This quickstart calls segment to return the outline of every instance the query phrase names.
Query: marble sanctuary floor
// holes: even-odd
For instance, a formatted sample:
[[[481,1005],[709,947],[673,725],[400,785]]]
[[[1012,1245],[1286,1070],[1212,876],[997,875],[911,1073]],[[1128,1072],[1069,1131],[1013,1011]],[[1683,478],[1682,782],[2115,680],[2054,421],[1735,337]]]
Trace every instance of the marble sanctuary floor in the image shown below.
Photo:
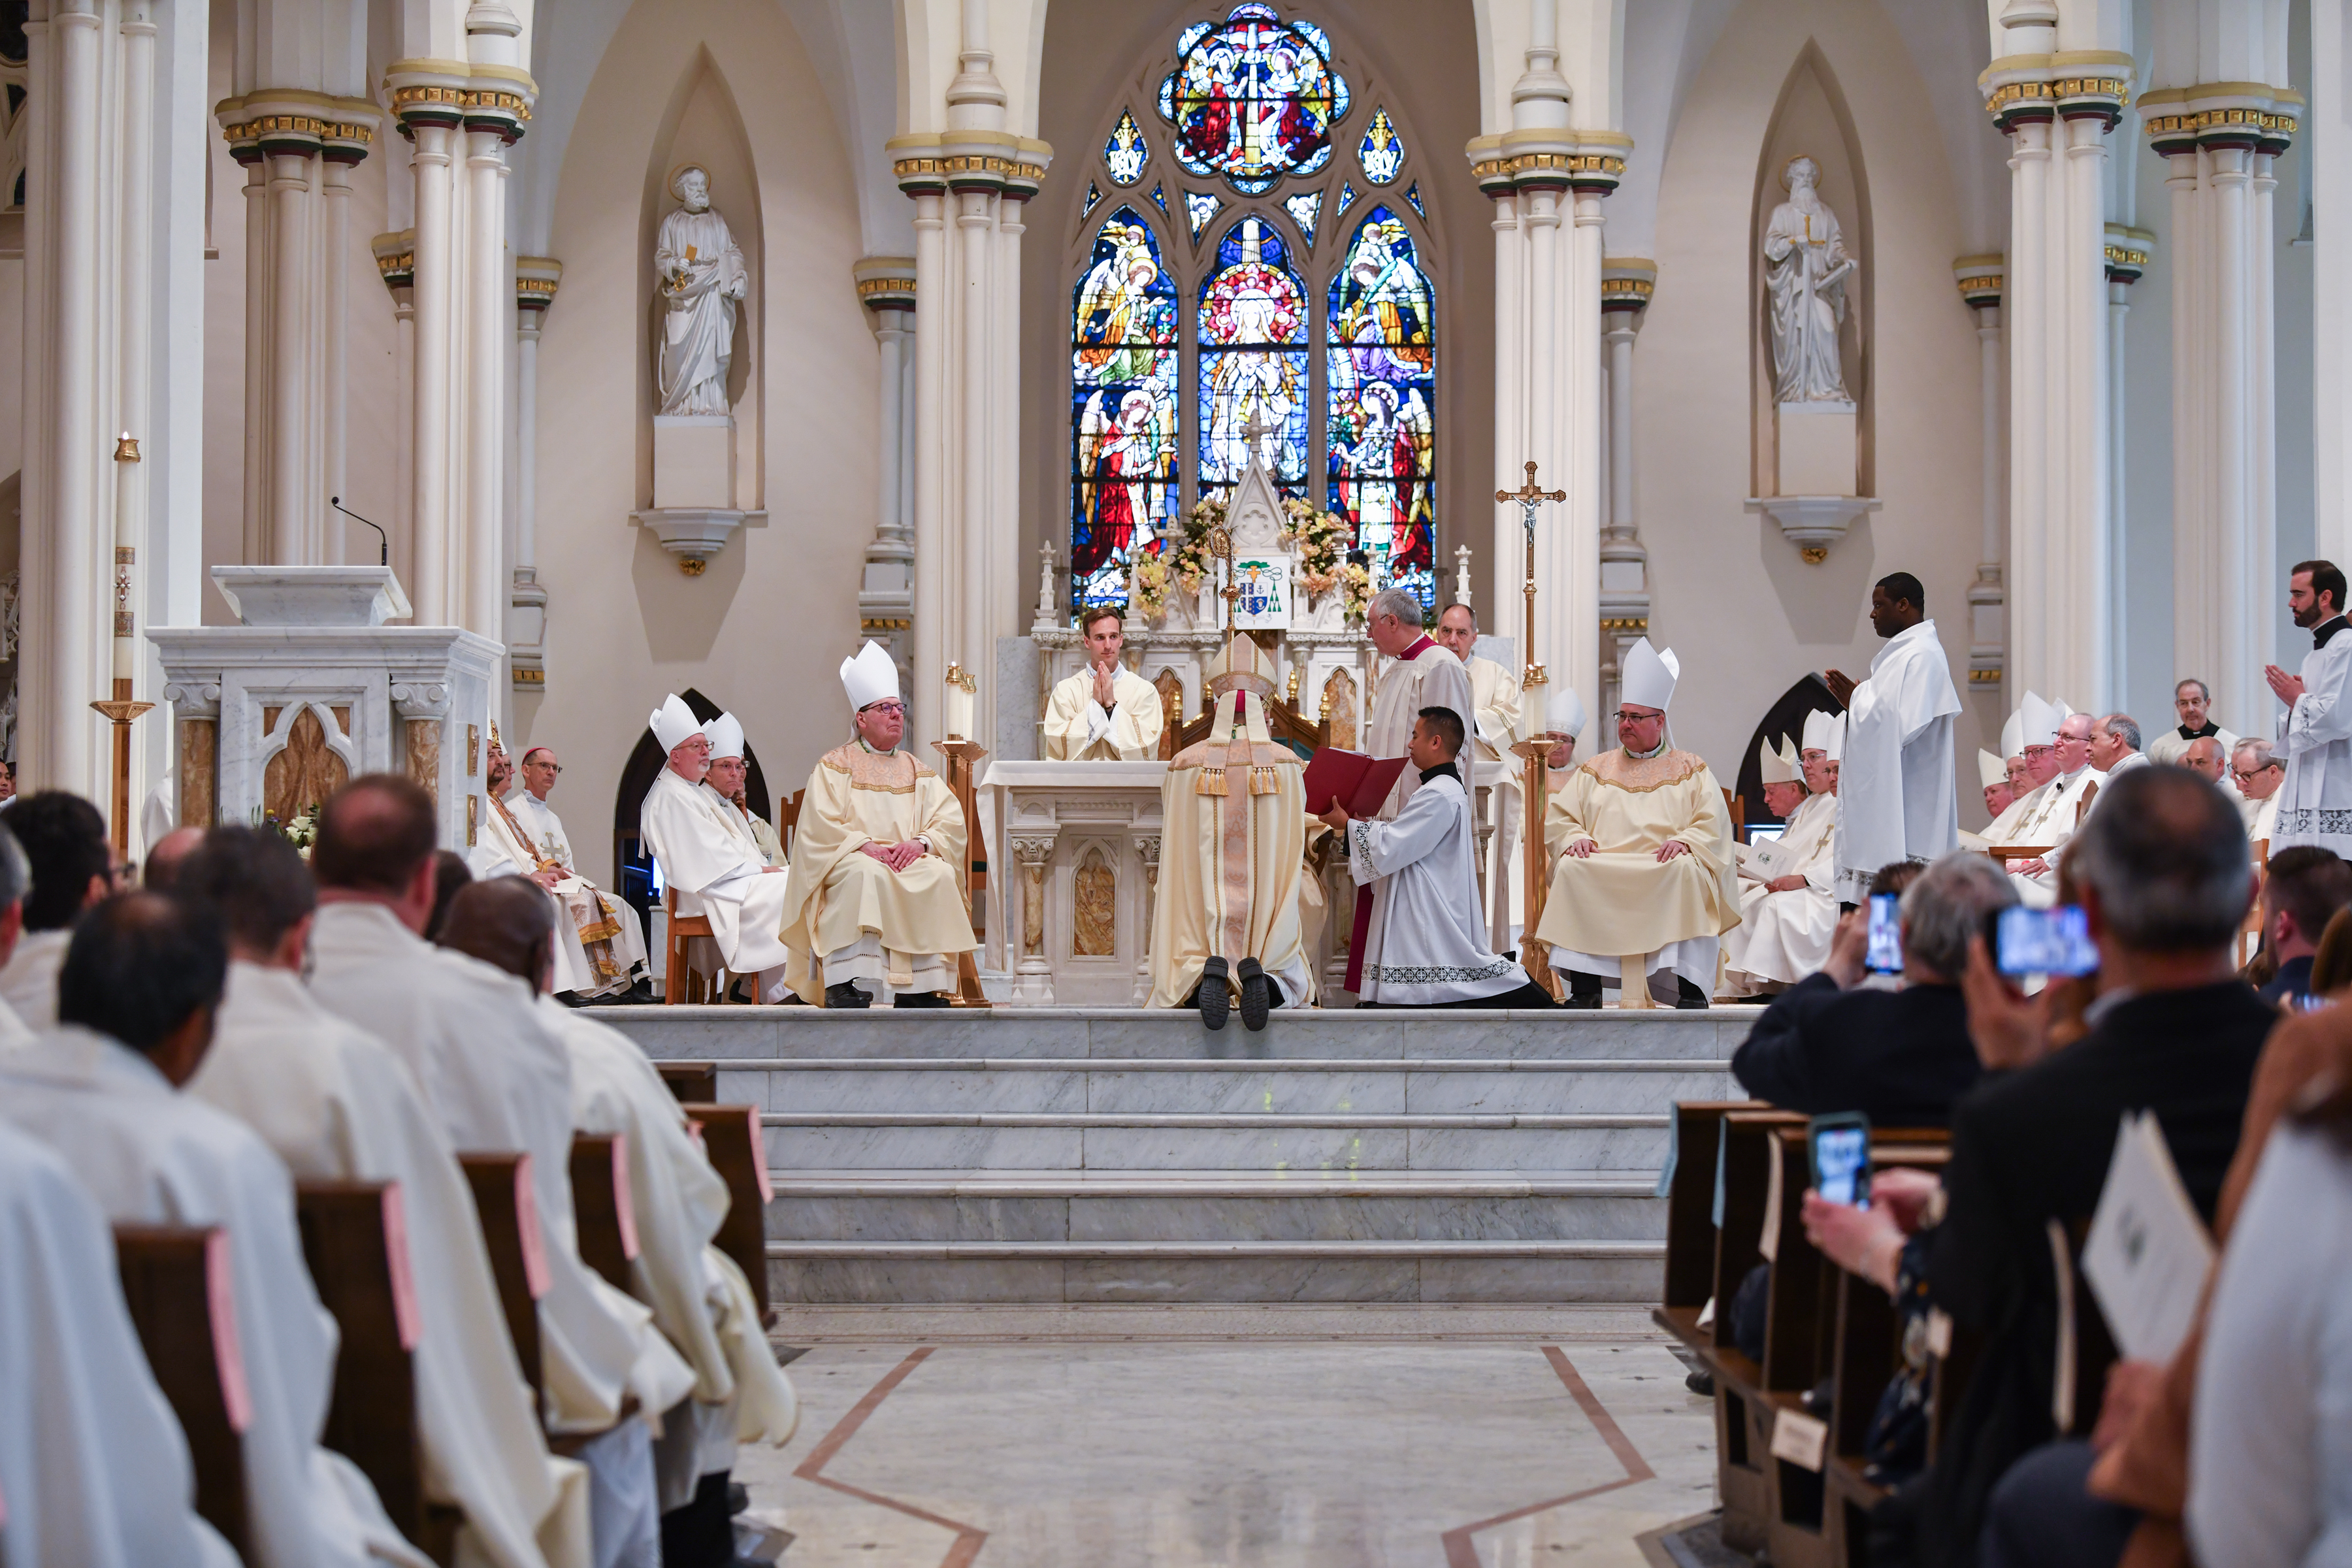
[[[1252,1306],[784,1307],[775,1338],[807,1349],[789,1368],[803,1405],[800,1430],[786,1448],[742,1452],[736,1471],[761,1508],[787,1510],[786,1568],[1110,1568],[1137,1563],[1160,1568],[1504,1568],[1651,1563],[1635,1537],[1713,1507],[1712,1422],[1707,1404],[1684,1389],[1685,1368],[1634,1308]]]

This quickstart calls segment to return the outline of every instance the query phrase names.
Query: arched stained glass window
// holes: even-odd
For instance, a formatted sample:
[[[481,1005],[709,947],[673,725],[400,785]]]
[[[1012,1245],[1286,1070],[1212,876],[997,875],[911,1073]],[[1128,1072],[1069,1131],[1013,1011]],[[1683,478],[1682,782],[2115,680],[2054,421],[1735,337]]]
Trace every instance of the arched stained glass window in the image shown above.
[[[1091,605],[1125,603],[1130,553],[1139,535],[1161,530],[1175,509],[1178,469],[1179,319],[1177,291],[1162,267],[1160,248],[1153,231],[1132,208],[1122,205],[1097,232],[1087,270],[1074,291],[1072,357],[1072,497],[1071,574],[1074,614]]]
[[[1389,184],[1396,178],[1402,163],[1404,147],[1385,108],[1376,108],[1358,149],[1359,160],[1369,181],[1377,185]]]
[[[1392,584],[1412,589],[1428,605],[1433,596],[1434,309],[1432,284],[1418,264],[1414,242],[1404,223],[1385,205],[1374,205],[1355,229],[1330,287],[1327,368],[1327,438],[1330,506],[1353,524],[1358,547],[1384,565]]]
[[[1248,0],[1234,8],[1223,24],[1197,23],[1180,36],[1176,68],[1161,82],[1159,107],[1161,117],[1176,128],[1175,153],[1179,162],[1196,175],[1223,175],[1235,192],[1244,195],[1263,195],[1286,175],[1312,174],[1322,167],[1331,155],[1330,129],[1348,113],[1349,84],[1330,65],[1329,39],[1310,22],[1285,22],[1272,6]]]
[[[1202,285],[1198,322],[1200,354],[1198,380],[1199,483],[1202,495],[1216,494],[1240,480],[1248,467],[1253,446],[1286,494],[1303,494],[1307,473],[1309,315],[1304,289],[1279,236],[1255,216],[1235,224],[1219,243],[1215,269]]]
[[[1149,156],[1149,147],[1131,114],[1124,111],[1105,145],[1104,156],[1111,179],[1119,186],[1131,185],[1139,182]]]

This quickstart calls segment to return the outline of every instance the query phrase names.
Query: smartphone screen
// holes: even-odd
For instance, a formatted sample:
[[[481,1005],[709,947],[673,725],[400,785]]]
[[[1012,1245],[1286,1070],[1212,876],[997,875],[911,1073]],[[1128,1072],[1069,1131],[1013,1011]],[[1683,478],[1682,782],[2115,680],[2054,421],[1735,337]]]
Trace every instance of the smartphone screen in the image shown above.
[[[1842,1120],[1825,1122],[1818,1120],[1810,1133],[1816,1189],[1822,1197],[1831,1202],[1857,1206],[1868,1206],[1868,1125],[1857,1120]]]
[[[1866,966],[1873,973],[1893,973],[1901,972],[1904,966],[1900,934],[1899,895],[1882,893],[1871,895],[1869,900]]]
[[[2098,952],[2089,934],[2084,912],[2078,906],[2061,906],[2044,910],[2014,906],[2000,911],[1996,919],[1996,963],[2001,973],[2014,977],[2036,974],[2063,977],[2079,976],[2098,969]]]

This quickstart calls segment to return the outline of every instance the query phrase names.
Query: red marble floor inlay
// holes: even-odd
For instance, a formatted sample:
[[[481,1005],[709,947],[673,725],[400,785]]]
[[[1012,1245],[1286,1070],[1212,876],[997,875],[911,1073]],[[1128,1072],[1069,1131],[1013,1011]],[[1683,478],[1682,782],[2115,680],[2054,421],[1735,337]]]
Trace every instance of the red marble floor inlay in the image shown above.
[[[955,1538],[940,1568],[970,1568],[986,1540],[986,1531],[902,1501],[824,1476],[821,1471],[855,1436],[874,1412],[938,1347],[919,1346],[882,1379],[835,1426],[793,1471],[795,1477],[955,1532]]]
[[[1543,1511],[1586,1500],[1654,1479],[1655,1474],[1558,1346],[1546,1344],[1540,1348],[1558,1376],[1626,1473],[1622,1478],[1572,1493],[1548,1499],[1446,1531],[1442,1536],[1447,1568],[1480,1568],[1472,1538],[1478,1532]]]

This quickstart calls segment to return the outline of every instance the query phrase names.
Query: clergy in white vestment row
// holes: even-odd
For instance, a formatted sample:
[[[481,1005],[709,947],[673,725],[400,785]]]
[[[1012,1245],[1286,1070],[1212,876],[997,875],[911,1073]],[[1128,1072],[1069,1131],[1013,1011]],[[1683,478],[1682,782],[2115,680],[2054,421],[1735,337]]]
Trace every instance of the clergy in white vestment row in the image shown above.
[[[31,862],[32,887],[23,899],[23,935],[0,973],[0,997],[26,1029],[38,1032],[55,1023],[57,979],[75,923],[83,911],[107,898],[117,885],[106,820],[89,802],[64,791],[42,791],[20,798],[8,813],[5,823]]]
[[[1157,688],[1119,663],[1125,637],[1121,612],[1108,605],[1088,609],[1081,619],[1081,633],[1087,663],[1085,668],[1055,684],[1049,697],[1042,725],[1045,759],[1055,761],[1146,761],[1157,759],[1164,724],[1163,704]]]
[[[838,671],[854,713],[855,737],[820,758],[805,786],[791,853],[791,894],[781,931],[790,955],[790,982],[804,1001],[833,1006],[866,1006],[887,987],[900,1006],[945,1006],[957,988],[961,957],[978,947],[962,883],[967,826],[960,802],[935,771],[901,748],[908,719],[895,663],[881,646],[868,639]]]
[[[2010,772],[2003,759],[1990,752],[1979,748],[1977,753],[1982,797],[1990,817],[1998,820],[2015,798],[2011,784]]]
[[[1360,968],[1360,1006],[1549,1008],[1552,999],[1515,960],[1489,951],[1478,894],[1475,835],[1470,799],[1455,763],[1468,739],[1462,717],[1446,709],[1430,708],[1418,716],[1407,755],[1421,785],[1392,821],[1351,819],[1339,801],[1320,819],[1339,833],[1352,879],[1359,885],[1375,884],[1379,944]]]
[[[339,792],[321,811],[310,861],[321,901],[311,936],[311,993],[327,1010],[379,1037],[407,1065],[432,1112],[457,1152],[526,1152],[543,1239],[547,1289],[538,1300],[545,1425],[551,1433],[583,1439],[577,1457],[589,1466],[599,1520],[652,1497],[649,1425],[693,1387],[693,1373],[654,1327],[648,1310],[596,1276],[579,1256],[570,1183],[569,1056],[519,981],[463,954],[434,947],[419,937],[434,900],[436,824],[431,797],[404,777],[370,774]],[[632,1397],[639,1418],[623,1421]]]
[[[2174,693],[2174,705],[2179,722],[2152,738],[2145,750],[2152,762],[2177,764],[2190,743],[2200,738],[2214,739],[2225,753],[2234,749],[2241,738],[2214,723],[2210,716],[2210,694],[2203,680],[2190,676],[2177,682]]]
[[[2021,899],[2032,907],[2048,907],[2056,901],[2056,862],[2095,794],[2100,777],[2090,765],[2093,716],[2066,710],[2063,704],[2045,704],[2042,714],[2028,718],[2029,757],[2042,735],[2049,735],[2051,779],[2036,792],[2028,808],[2014,826],[2013,843],[2045,849],[2043,856],[2011,863],[2011,869]],[[2055,716],[2055,727],[2044,729]]]
[[[251,1568],[357,1568],[380,1561],[428,1568],[427,1560],[396,1532],[364,1475],[320,1444],[333,1382],[338,1333],[308,1274],[296,1219],[293,1183],[285,1164],[240,1121],[179,1091],[203,1062],[226,974],[226,947],[205,914],[162,895],[136,891],[110,900],[79,925],[59,977],[59,1026],[0,1058],[0,1117],[59,1153],[113,1224],[217,1227],[223,1232],[242,1387],[226,1395],[233,1417],[244,1415],[239,1439]]]
[[[2286,847],[2307,844],[2352,858],[2352,642],[2344,611],[2346,579],[2338,567],[2323,560],[2298,563],[2290,575],[2289,608],[2297,626],[2311,631],[2314,647],[2305,656],[2299,675],[2290,676],[2277,666],[2266,667],[2267,682],[2285,708],[2277,721],[2274,753],[2286,760],[2270,852],[2274,857]]]
[[[1839,910],[1832,889],[1833,834],[1838,803],[1832,768],[1825,749],[1811,753],[1820,760],[1804,763],[1784,736],[1777,751],[1768,739],[1759,749],[1765,807],[1785,822],[1780,837],[1737,847],[1741,921],[1723,939],[1726,989],[1730,994],[1751,994],[1788,986],[1819,970],[1827,960]]]
[[[1307,813],[1301,763],[1295,752],[1271,740],[1265,711],[1276,689],[1272,664],[1247,634],[1234,634],[1211,670],[1206,685],[1215,702],[1209,735],[1176,754],[1162,780],[1162,845],[1149,947],[1151,1007],[1197,1006],[1209,1028],[1221,1029],[1237,1000],[1247,1029],[1263,1028],[1269,1009],[1310,1005],[1317,994],[1301,929]]]
[[[1702,758],[1672,746],[1666,721],[1680,667],[1672,652],[1654,649],[1646,637],[1635,642],[1622,662],[1617,730],[1620,744],[1578,767],[1550,796],[1544,828],[1551,868],[1548,900],[1535,935],[1550,945],[1552,967],[1567,975],[1570,1006],[1599,1007],[1605,979],[1620,977],[1628,961],[1640,967],[1626,980],[1684,1008],[1706,1008],[1717,983],[1722,935],[1739,921],[1725,794]]]
[[[1515,854],[1525,809],[1520,772],[1508,750],[1519,738],[1523,691],[1518,675],[1505,665],[1474,652],[1480,629],[1473,608],[1458,601],[1440,612],[1434,638],[1461,659],[1471,679],[1474,711],[1464,716],[1471,730],[1470,742],[1457,763],[1457,773],[1475,801],[1475,763],[1512,762],[1490,793],[1489,817],[1494,828],[1488,849],[1489,940],[1506,946],[1524,879],[1511,874],[1518,863]]]
[[[524,877],[546,891],[565,912],[559,927],[556,987],[585,1000],[626,993],[647,968],[645,944],[634,910],[578,876],[569,864],[570,848],[555,814],[526,789],[514,789],[516,771],[493,722],[487,763],[487,792],[490,808],[465,859],[476,879],[506,876]],[[540,771],[546,785],[553,781],[552,753],[544,753],[550,760]]]
[[[741,724],[731,712],[722,712],[702,727],[710,742],[709,769],[700,785],[723,808],[719,815],[743,837],[766,866],[779,866],[783,860],[772,827],[749,808],[746,799],[747,762],[745,735]],[[770,828],[764,837],[761,828]]]
[[[313,881],[297,852],[280,835],[236,825],[213,828],[184,862],[174,889],[217,912],[233,960],[210,1050],[187,1091],[247,1124],[301,1180],[394,1183],[417,1321],[413,1369],[426,1498],[462,1510],[461,1552],[499,1568],[536,1568],[584,1560],[587,1486],[578,1465],[549,1456],[508,1328],[469,1186],[446,1132],[426,1106],[406,1065],[381,1039],[323,1008],[302,980],[317,905]]]
[[[1992,822],[1981,837],[1988,847],[2039,843],[2021,835],[2042,802],[2044,789],[2059,773],[2055,745],[2057,729],[2064,715],[2063,705],[2051,705],[2030,689],[2003,728],[2002,745],[2011,783],[2011,803]]]
[[[1847,708],[1848,728],[1842,762],[1835,851],[1835,891],[1840,902],[1859,904],[1880,867],[1898,861],[1930,862],[1958,847],[1958,825],[1953,720],[1961,710],[1935,622],[1926,617],[1924,588],[1909,573],[1895,573],[1879,580],[1871,592],[1870,618],[1874,632],[1888,641],[1873,660],[1869,678],[1856,686],[1833,670],[1829,685]]]
[[[782,936],[792,892],[789,873],[766,864],[735,807],[702,785],[710,765],[711,740],[682,700],[672,693],[648,722],[667,758],[640,807],[640,831],[667,888],[674,891],[677,916],[707,918],[727,972],[754,979],[759,1001],[778,1003],[788,989],[786,951]],[[666,975],[665,985],[682,984],[684,976]]]
[[[2231,757],[2231,776],[2251,843],[2265,843],[2274,836],[2285,766],[2268,740],[2242,740]]]

